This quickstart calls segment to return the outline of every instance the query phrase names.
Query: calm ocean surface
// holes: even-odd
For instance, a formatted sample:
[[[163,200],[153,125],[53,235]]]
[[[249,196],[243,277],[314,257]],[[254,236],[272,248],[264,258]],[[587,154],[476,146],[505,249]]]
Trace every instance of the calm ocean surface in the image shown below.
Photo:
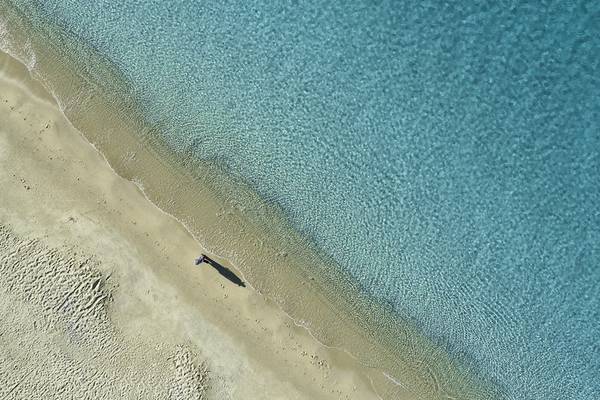
[[[430,1],[249,1],[19,0],[40,7],[44,13],[116,63],[133,84],[145,109],[166,127],[167,140],[174,148],[222,162],[230,173],[243,178],[267,200],[281,205],[294,225],[346,268],[372,297],[393,307],[401,316],[413,320],[424,333],[505,392],[510,399],[600,399],[600,1],[493,1],[470,5]]]

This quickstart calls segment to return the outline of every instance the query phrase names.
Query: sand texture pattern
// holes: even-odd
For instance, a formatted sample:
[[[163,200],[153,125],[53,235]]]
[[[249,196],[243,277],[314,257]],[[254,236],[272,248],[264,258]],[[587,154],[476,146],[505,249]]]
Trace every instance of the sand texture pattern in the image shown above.
[[[4,351],[0,355],[0,378],[5,384],[0,387],[0,394],[5,398],[25,399],[40,398],[146,398],[169,399],[204,399],[207,371],[195,362],[193,354],[183,346],[163,348],[126,342],[111,324],[108,313],[111,297],[110,283],[100,274],[91,260],[78,254],[72,249],[48,248],[38,241],[19,238],[5,226],[0,226],[0,307],[4,322],[0,327],[0,336]]]

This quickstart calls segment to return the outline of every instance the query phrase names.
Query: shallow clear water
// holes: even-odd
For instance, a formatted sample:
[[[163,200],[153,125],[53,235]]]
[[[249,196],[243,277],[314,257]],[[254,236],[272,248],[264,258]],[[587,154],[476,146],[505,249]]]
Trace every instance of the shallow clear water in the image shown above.
[[[166,127],[166,138],[174,148],[219,161],[232,174],[243,177],[267,200],[281,205],[293,223],[350,272],[371,295],[417,323],[423,332],[515,399],[566,398],[600,398],[600,130],[600,5],[591,1],[537,3],[493,2],[471,6],[424,2],[277,2],[255,1],[235,2],[64,0],[39,5],[50,18],[81,37],[117,64],[132,83],[149,114]]]

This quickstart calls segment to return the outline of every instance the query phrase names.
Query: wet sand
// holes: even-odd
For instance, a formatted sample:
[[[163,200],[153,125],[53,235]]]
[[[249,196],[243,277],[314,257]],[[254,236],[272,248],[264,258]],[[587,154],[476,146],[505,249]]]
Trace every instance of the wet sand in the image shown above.
[[[378,399],[370,384],[367,369],[343,352],[320,345],[304,328],[296,326],[286,314],[250,287],[238,287],[207,265],[194,266],[194,259],[204,250],[182,224],[153,205],[135,184],[118,176],[99,152],[68,122],[46,89],[30,77],[24,66],[2,53],[0,87],[0,195],[0,314],[5,322],[0,326],[0,376],[5,384],[0,387],[0,398],[31,398],[53,396],[57,398],[105,398],[292,399]],[[216,253],[209,255],[244,279],[239,271]]]

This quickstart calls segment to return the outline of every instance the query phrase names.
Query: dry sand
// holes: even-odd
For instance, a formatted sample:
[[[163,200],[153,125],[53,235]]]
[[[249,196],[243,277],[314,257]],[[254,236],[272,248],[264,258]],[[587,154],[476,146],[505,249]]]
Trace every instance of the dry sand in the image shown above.
[[[0,52],[0,399],[70,398],[273,399],[378,399],[366,378],[368,370],[341,351],[325,348],[272,304],[251,289],[234,286],[209,266],[195,267],[192,260],[203,250],[180,223],[151,204],[134,184],[116,175],[101,155],[66,120],[49,94],[30,77],[25,67]]]

